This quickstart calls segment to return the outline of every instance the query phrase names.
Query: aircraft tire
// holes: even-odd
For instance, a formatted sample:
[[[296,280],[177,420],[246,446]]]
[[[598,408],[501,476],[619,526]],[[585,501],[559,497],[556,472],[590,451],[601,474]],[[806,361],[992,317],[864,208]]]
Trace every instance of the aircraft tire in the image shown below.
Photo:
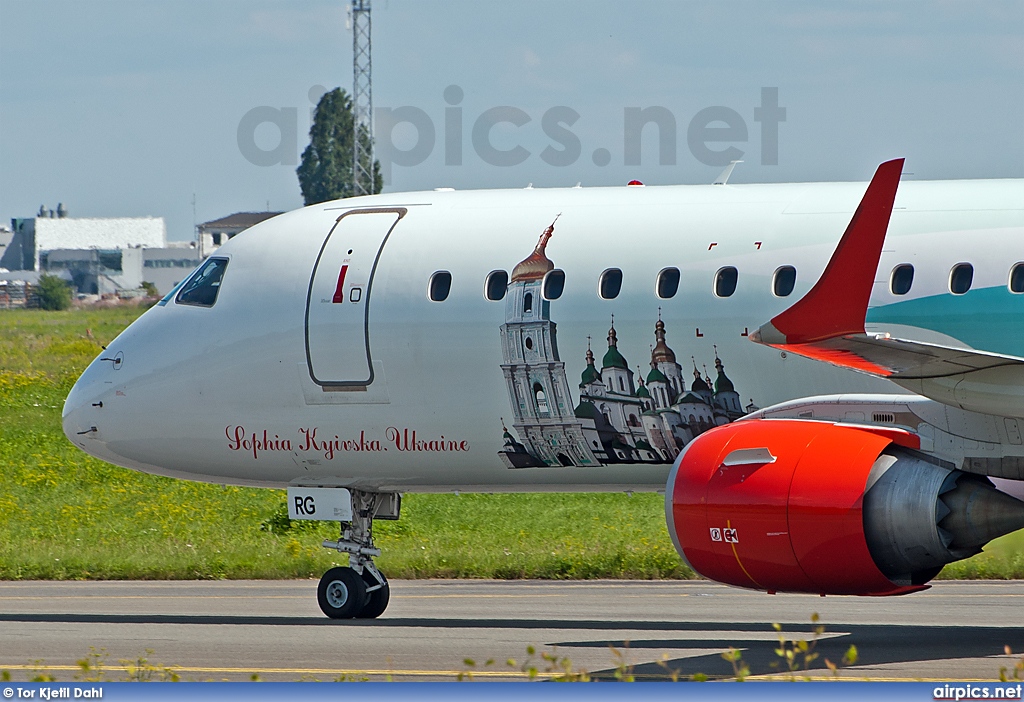
[[[379,589],[366,593],[367,602],[355,617],[365,619],[377,618],[384,612],[388,605],[390,597],[390,587],[385,577],[383,586]],[[371,584],[376,584],[375,578]],[[369,574],[364,574],[364,579]]]
[[[324,614],[333,619],[349,619],[358,615],[363,609],[367,602],[366,585],[361,576],[352,569],[347,567],[337,567],[330,570],[321,578],[318,588],[318,603]]]

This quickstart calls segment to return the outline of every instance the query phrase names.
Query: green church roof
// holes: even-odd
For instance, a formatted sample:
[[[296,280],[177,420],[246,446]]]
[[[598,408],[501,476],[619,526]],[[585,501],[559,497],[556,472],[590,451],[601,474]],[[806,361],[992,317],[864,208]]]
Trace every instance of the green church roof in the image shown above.
[[[659,382],[667,383],[668,381],[665,375],[659,370],[655,367],[652,367],[650,373],[648,374],[647,381],[648,383]]]
[[[695,366],[694,371],[694,375],[695,379],[692,384],[690,389],[694,392],[706,392],[710,391],[710,388],[701,376]]]
[[[603,358],[603,368],[608,368],[610,367],[628,370],[628,365],[626,360],[615,346],[610,346]]]
[[[697,395],[691,392],[686,393],[677,400],[676,404],[688,404],[692,403],[701,404],[705,404],[705,400]]]
[[[716,357],[716,368],[718,372],[718,376],[715,382],[715,393],[734,392],[734,386],[731,380],[724,374],[724,366],[720,359]]]

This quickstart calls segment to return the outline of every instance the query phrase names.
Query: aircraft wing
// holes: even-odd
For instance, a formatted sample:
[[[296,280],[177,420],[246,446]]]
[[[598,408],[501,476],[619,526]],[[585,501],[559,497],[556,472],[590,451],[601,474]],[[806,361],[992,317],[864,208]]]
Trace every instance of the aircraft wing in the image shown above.
[[[805,296],[751,334],[750,340],[798,355],[893,380],[904,387],[941,402],[974,411],[1024,418],[1024,358],[892,337],[886,334],[867,334],[864,327],[867,308],[904,161],[899,159],[880,164],[821,278]]]
[[[895,380],[915,380],[941,378],[1006,366],[1019,366],[1024,370],[1024,359],[1016,357],[970,349],[966,349],[891,337],[887,334],[851,334],[803,344],[785,344],[761,342],[805,357]]]

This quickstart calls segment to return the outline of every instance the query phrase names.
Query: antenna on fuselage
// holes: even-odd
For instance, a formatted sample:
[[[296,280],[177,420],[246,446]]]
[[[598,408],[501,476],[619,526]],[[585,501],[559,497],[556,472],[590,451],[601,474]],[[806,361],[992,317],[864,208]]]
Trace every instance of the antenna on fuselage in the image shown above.
[[[744,162],[741,160],[734,160],[729,163],[712,183],[714,185],[726,185],[736,165],[736,164]]]

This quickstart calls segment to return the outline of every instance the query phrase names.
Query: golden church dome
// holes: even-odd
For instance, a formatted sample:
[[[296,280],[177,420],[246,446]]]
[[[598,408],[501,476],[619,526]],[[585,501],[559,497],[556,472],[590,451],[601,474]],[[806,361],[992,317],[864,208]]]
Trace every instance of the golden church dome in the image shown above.
[[[676,358],[674,353],[667,345],[665,339],[666,335],[664,322],[659,318],[656,324],[655,332],[657,343],[652,352],[652,361],[655,363],[676,363]]]
[[[554,269],[554,265],[546,256],[545,251],[547,243],[554,231],[554,225],[550,225],[543,232],[533,252],[525,259],[516,265],[512,272],[511,278],[513,282],[519,281],[536,280],[543,278],[546,273]]]

